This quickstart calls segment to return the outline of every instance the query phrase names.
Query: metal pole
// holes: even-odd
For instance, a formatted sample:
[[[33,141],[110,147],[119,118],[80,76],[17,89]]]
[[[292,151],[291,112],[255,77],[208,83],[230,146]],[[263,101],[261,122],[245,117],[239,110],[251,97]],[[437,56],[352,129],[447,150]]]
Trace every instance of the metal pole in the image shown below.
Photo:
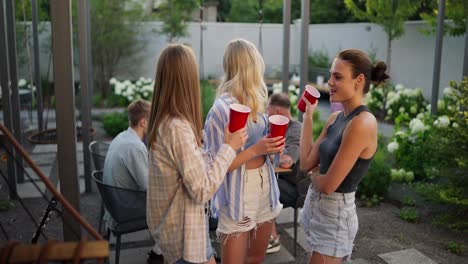
[[[60,187],[62,193],[77,211],[79,211],[79,188],[77,164],[76,144],[77,144],[75,120],[75,104],[73,74],[72,37],[71,10],[71,4],[70,0],[51,0],[51,19],[53,58],[53,72],[55,86],[56,104],[57,145],[58,154]],[[64,211],[63,220],[63,233],[65,241],[79,240],[81,237],[81,229],[79,224],[68,211]]]
[[[5,24],[4,1],[0,0],[0,85],[2,89],[2,103],[3,117],[4,123],[8,130],[13,131],[11,112],[10,92],[9,85],[8,57],[7,50],[7,41],[6,37]],[[16,178],[15,163],[13,157],[7,158],[7,168],[9,188],[9,194],[10,198],[15,199],[19,196],[17,195],[16,182]],[[4,140],[5,147],[9,153],[13,153],[13,149],[9,141]]]
[[[34,79],[36,90],[37,96],[36,94],[36,99],[38,119],[38,130],[41,131],[43,130],[43,103],[41,83],[40,74],[40,57],[39,52],[38,31],[37,27],[38,21],[37,0],[31,0],[32,18],[32,30],[34,53]]]
[[[440,81],[440,72],[441,58],[443,39],[443,27],[445,12],[445,0],[439,0],[436,37],[435,59],[434,60],[433,83],[432,91],[431,110],[431,115],[435,115],[437,112],[437,105],[439,89]]]
[[[300,95],[302,95],[304,91],[305,86],[308,81],[308,41],[309,19],[309,14],[310,0],[302,0],[301,11],[301,35],[300,58]],[[302,115],[299,115],[299,120],[302,121]]]
[[[468,17],[466,17],[466,21],[465,38],[465,45],[464,54],[463,71],[463,75],[462,79],[467,76],[468,76]]]
[[[92,80],[92,75],[89,68],[91,60],[90,43],[90,35],[88,30],[89,18],[89,0],[78,0],[79,39],[80,61],[79,65],[80,69],[80,83],[81,105],[82,137],[84,161],[85,192],[92,192],[91,179],[91,159],[90,152],[88,147],[91,141],[90,137],[91,119],[91,108],[89,87],[90,87]]]
[[[288,93],[289,79],[289,69],[290,47],[290,32],[291,10],[291,0],[284,0],[283,3],[283,56],[282,79],[282,90],[284,93]]]
[[[14,8],[14,1],[6,1],[5,9],[7,30],[8,52],[8,61],[10,77],[11,103],[11,110],[12,122],[14,130],[14,134],[17,141],[22,144],[21,122],[19,97],[18,84],[17,72],[16,49],[15,15]],[[15,158],[18,162],[15,164],[17,176],[18,183],[24,183],[24,176],[23,159],[19,156],[15,154]]]

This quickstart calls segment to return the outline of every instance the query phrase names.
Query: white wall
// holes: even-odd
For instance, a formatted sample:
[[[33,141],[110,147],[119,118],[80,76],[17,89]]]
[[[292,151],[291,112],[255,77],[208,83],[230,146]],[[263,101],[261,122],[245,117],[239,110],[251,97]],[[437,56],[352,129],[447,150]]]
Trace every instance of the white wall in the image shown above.
[[[394,83],[401,83],[410,88],[421,87],[426,97],[430,97],[432,85],[435,44],[435,35],[427,36],[418,32],[424,27],[424,22],[408,22],[405,26],[406,31],[403,37],[393,42],[391,76]],[[331,58],[340,50],[348,48],[358,48],[368,52],[372,48],[377,49],[377,58],[386,61],[387,37],[379,25],[367,23],[350,23],[348,24],[317,24],[309,26],[309,50],[326,49]],[[243,23],[225,23],[203,22],[203,61],[205,77],[219,78],[222,74],[222,58],[225,47],[230,40],[236,38],[244,38],[250,40],[258,47],[259,41],[259,24]],[[122,62],[117,78],[135,78],[142,76],[153,78],[155,73],[155,64],[160,51],[166,44],[166,37],[157,33],[155,29],[161,26],[161,22],[149,22],[144,24],[144,30],[139,40],[146,43],[145,47],[138,56],[138,63],[132,62]],[[441,89],[447,85],[449,80],[460,80],[462,75],[464,44],[464,36],[458,37],[445,36],[443,45],[440,85]],[[262,29],[263,51],[264,60],[267,66],[267,75],[273,76],[275,72],[280,76],[282,60],[282,46],[283,28],[282,24],[264,24]],[[290,71],[297,69],[299,64],[300,30],[300,24],[292,24],[291,28],[290,57]],[[188,30],[189,36],[178,41],[192,46],[198,58],[200,53],[200,23],[190,23]],[[44,75],[46,71],[48,58],[47,49],[42,48],[41,68]],[[41,40],[47,39],[48,31],[42,33]],[[26,66],[22,65],[22,72],[24,75]]]

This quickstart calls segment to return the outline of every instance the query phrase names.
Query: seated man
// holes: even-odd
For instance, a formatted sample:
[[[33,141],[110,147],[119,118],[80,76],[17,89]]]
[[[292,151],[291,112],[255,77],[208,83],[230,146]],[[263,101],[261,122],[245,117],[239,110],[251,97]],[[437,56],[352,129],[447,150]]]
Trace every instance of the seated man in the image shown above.
[[[284,208],[290,207],[294,207],[299,196],[304,193],[307,193],[308,183],[307,177],[304,173],[300,173],[298,164],[300,135],[302,126],[300,122],[293,120],[290,111],[291,103],[287,94],[281,93],[277,93],[270,96],[267,108],[267,113],[269,116],[277,114],[285,116],[290,120],[287,130],[286,135],[285,150],[280,156],[278,167],[292,169],[292,173],[280,174],[278,178],[278,184],[280,192],[280,201],[283,205]],[[272,236],[268,246],[267,253],[272,253],[280,250],[279,236],[276,230],[276,225],[273,225],[272,232]],[[304,184],[298,184],[304,180]]]
[[[147,148],[143,140],[145,139],[151,107],[151,104],[147,101],[139,99],[132,102],[128,107],[128,115],[129,125],[128,129],[117,135],[110,144],[104,163],[103,178],[103,183],[113,186],[129,189],[146,191],[148,184],[148,153]],[[149,263],[154,259],[160,259],[159,263],[163,263],[159,248],[156,244],[152,251],[150,251],[148,261]],[[112,226],[112,219],[106,210],[104,217],[107,226]]]

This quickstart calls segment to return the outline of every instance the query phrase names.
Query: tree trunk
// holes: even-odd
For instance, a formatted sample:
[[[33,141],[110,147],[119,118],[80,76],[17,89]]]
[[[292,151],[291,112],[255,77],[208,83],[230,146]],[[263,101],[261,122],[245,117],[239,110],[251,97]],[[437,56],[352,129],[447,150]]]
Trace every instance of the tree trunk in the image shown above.
[[[387,66],[387,72],[390,73],[391,65],[391,61],[392,45],[392,39],[389,35],[388,37],[387,50],[387,58],[386,62]]]
[[[146,0],[145,7],[145,14],[147,15],[151,15],[153,10],[154,2],[153,0]]]

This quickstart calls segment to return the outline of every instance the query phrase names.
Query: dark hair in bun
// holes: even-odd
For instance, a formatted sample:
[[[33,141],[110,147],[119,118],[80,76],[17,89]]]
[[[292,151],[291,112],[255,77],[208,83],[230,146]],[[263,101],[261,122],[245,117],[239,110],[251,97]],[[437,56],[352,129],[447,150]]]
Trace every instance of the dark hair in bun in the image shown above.
[[[381,61],[377,62],[374,67],[368,55],[364,52],[358,49],[348,49],[340,52],[336,57],[340,59],[346,61],[351,64],[353,74],[353,78],[356,78],[359,74],[363,74],[365,77],[365,83],[363,92],[366,93],[369,91],[370,84],[380,85],[383,82],[390,78],[385,72],[387,68],[386,64]]]
[[[371,75],[371,81],[376,85],[378,85],[390,78],[389,77],[385,72],[387,68],[386,64],[384,62],[380,61],[378,61],[373,67]]]

